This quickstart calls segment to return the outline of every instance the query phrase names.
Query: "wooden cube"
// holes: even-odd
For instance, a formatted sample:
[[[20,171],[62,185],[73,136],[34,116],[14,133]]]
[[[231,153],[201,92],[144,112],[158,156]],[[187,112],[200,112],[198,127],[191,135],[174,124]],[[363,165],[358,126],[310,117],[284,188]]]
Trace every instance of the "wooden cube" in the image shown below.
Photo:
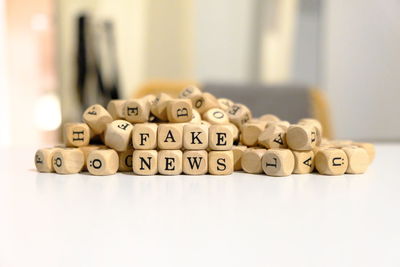
[[[109,113],[104,107],[98,104],[96,104],[89,107],[84,111],[83,118],[84,122],[86,122],[89,126],[92,131],[93,131],[94,135],[98,135],[104,132],[108,123],[111,123],[113,120],[112,116]]]
[[[135,125],[132,131],[132,139],[133,147],[136,149],[149,150],[156,149],[157,145],[157,138],[158,140],[157,133],[158,125],[154,123],[143,123],[141,124],[135,124]]]
[[[82,171],[87,171],[86,161],[87,161],[88,156],[92,151],[102,149],[106,149],[108,148],[104,145],[87,145],[89,146],[85,146],[79,147],[79,150],[83,152],[84,156],[84,166],[82,167]]]
[[[178,175],[182,173],[182,151],[180,150],[160,150],[158,153],[158,171],[160,174],[167,175]]]
[[[320,145],[322,140],[322,136],[323,132],[321,123],[318,120],[310,118],[304,118],[300,120],[299,120],[298,124],[301,125],[308,125],[314,127],[315,127],[316,137],[316,145],[318,146]]]
[[[209,126],[200,124],[188,124],[183,126],[183,147],[188,150],[203,150],[207,149],[208,145],[208,132]]]
[[[232,129],[230,125],[211,125],[209,128],[209,148],[212,150],[222,151],[223,150],[229,150],[232,148],[233,144],[233,134]]]
[[[167,124],[159,124],[157,133],[158,135],[158,148],[160,149],[167,150],[169,149],[174,150],[181,149],[183,145],[183,124],[173,123],[169,123]]]
[[[192,108],[192,103],[190,99],[172,99],[174,100],[169,100],[167,104],[167,114],[168,120],[169,122],[180,123],[187,122],[191,121],[193,117]]]
[[[261,115],[263,116],[259,117],[259,121],[260,120],[268,122],[278,122],[281,120],[278,117],[272,114],[264,114],[266,115]]]
[[[244,105],[243,104],[235,103],[235,104],[231,106],[231,108],[227,111],[230,121],[231,122],[236,125],[240,130],[242,126],[242,125],[249,121],[252,117],[252,115],[250,109]]]
[[[259,144],[269,149],[274,148],[287,148],[286,134],[286,130],[283,128],[279,126],[275,125],[268,125],[258,137],[258,144]]]
[[[208,161],[209,173],[213,175],[228,175],[233,173],[234,165],[233,157],[233,153],[230,149],[230,151],[210,151],[208,157]]]
[[[140,98],[138,99],[131,99],[126,101],[125,106],[125,120],[132,123],[141,123],[146,122],[149,120],[151,104],[148,98]]]
[[[225,98],[219,98],[218,101],[220,108],[226,112],[227,112],[234,103],[234,102],[229,99]]]
[[[54,172],[53,163],[53,154],[61,148],[44,148],[36,151],[35,156],[35,164],[37,171],[47,173]]]
[[[216,98],[212,94],[208,93],[201,93],[203,94],[194,96],[191,98],[193,107],[194,108],[201,114],[202,114],[212,108],[219,108],[219,104]]]
[[[348,159],[346,153],[341,149],[332,148],[323,149],[318,151],[315,156],[315,166],[320,174],[329,175],[342,175],[346,172],[348,165]]]
[[[125,117],[125,106],[126,100],[110,100],[107,106],[107,110],[114,120],[124,119]]]
[[[122,172],[126,172],[133,171],[133,167],[132,163],[133,159],[133,149],[128,149],[128,150],[121,152],[118,153],[119,159],[119,166],[118,171]]]
[[[60,174],[73,174],[78,173],[82,170],[85,161],[83,152],[80,149],[76,148],[62,148],[54,152],[53,157],[53,167],[55,171],[56,172]]]
[[[305,151],[312,150],[316,145],[317,138],[316,131],[315,127],[308,125],[301,125],[295,124],[297,125],[292,125],[288,128],[286,136],[287,143],[288,147],[292,149],[292,150]]]
[[[263,156],[267,150],[266,149],[254,148],[247,148],[243,153],[241,159],[241,166],[242,168],[246,173],[257,174],[263,173],[263,169],[261,164],[261,160]]]
[[[240,145],[234,145],[232,148],[233,155],[234,161],[234,171],[240,171],[242,170],[241,159],[244,152],[247,148],[246,146]]]
[[[194,85],[190,85],[182,90],[179,94],[179,98],[187,98],[189,99],[197,95],[201,95],[202,93],[202,92],[198,87]]]
[[[348,166],[346,172],[346,173],[353,174],[360,174],[365,173],[369,165],[370,161],[369,155],[365,149],[357,146],[348,146],[341,149],[346,153],[346,154],[348,161]]]
[[[267,122],[263,121],[256,121],[258,122],[245,123],[242,127],[241,131],[243,144],[247,146],[256,146],[258,143],[258,139],[260,135],[264,130],[267,124]]]
[[[127,121],[123,120],[116,120],[109,124],[108,124],[106,129],[104,138],[105,144],[109,147],[114,149],[119,152],[126,151],[131,145],[131,137],[133,126],[132,124]]]
[[[151,113],[156,117],[162,121],[167,121],[168,118],[167,113],[167,109],[168,101],[173,99],[172,98],[172,97],[167,94],[163,93],[158,94],[151,105]]]
[[[202,118],[200,114],[197,110],[193,109],[192,110],[192,118],[190,122],[193,123],[201,123],[202,119]]]
[[[295,164],[293,172],[295,174],[304,174],[311,173],[314,169],[314,152],[312,151],[292,151],[294,158]]]
[[[67,147],[76,147],[85,146],[89,144],[91,135],[89,126],[85,123],[65,123],[63,128],[63,132],[64,142]]]
[[[233,137],[234,142],[235,141],[239,140],[240,134],[240,132],[238,128],[235,124],[231,123],[227,124],[230,126],[231,126],[232,133]]]
[[[291,175],[294,169],[295,163],[293,153],[288,149],[270,149],[265,152],[262,158],[262,167],[265,174],[271,176],[276,176],[278,177]]]
[[[187,150],[183,152],[183,172],[188,175],[202,175],[207,173],[208,171],[208,152],[205,150]]]
[[[353,143],[351,144],[365,149],[367,152],[369,156],[369,163],[372,163],[373,159],[374,160],[376,152],[375,153],[375,148],[374,144],[370,143],[359,143],[355,142],[357,143]]]
[[[226,112],[223,110],[219,108],[212,108],[207,111],[203,113],[202,118],[203,116],[203,120],[207,121],[211,124],[229,124],[229,118]]]
[[[119,166],[119,159],[118,155],[116,151],[112,149],[101,149],[99,150],[94,150],[90,152],[86,161],[86,165],[88,170],[90,174],[102,176],[115,174],[118,170]]]
[[[153,175],[157,174],[158,170],[157,161],[158,163],[158,152],[155,150],[135,150],[133,153],[133,164],[133,172],[138,175]]]

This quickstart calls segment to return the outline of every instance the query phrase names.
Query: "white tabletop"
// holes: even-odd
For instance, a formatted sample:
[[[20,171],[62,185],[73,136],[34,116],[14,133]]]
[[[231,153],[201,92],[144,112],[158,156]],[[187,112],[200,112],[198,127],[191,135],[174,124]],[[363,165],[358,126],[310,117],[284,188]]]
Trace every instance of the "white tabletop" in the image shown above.
[[[391,266],[400,266],[400,176],[398,172],[400,164],[400,145],[390,144],[377,146],[377,157],[366,174],[331,177],[315,175],[298,175],[282,178],[236,173],[230,176],[161,176],[145,177],[123,174],[105,177],[78,175],[39,174],[34,169],[33,160],[34,150],[3,150],[1,154],[0,183],[0,267],[29,266],[63,266],[67,267],[88,266],[202,266]]]

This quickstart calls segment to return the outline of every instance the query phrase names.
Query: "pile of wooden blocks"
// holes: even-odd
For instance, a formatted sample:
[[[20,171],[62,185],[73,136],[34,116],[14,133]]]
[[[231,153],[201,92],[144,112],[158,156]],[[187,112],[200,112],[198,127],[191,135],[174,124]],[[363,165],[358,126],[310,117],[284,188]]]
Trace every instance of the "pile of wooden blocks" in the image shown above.
[[[136,99],[110,101],[106,109],[100,105],[93,105],[86,109],[83,115],[83,123],[66,123],[63,128],[65,144],[57,147],[40,149],[35,153],[35,162],[38,172],[54,172],[62,174],[71,174],[86,171],[94,175],[111,175],[117,172],[132,172],[138,175],[178,175],[183,173],[189,175],[227,175],[235,171],[243,171],[256,174],[263,173],[270,176],[283,176],[310,173],[315,170],[324,175],[358,174],[365,172],[374,157],[375,152],[374,145],[367,143],[355,143],[351,141],[327,140],[323,138],[323,130],[320,123],[314,119],[303,119],[292,125],[286,121],[282,121],[271,113],[257,118],[253,118],[250,109],[243,104],[235,103],[225,98],[217,98],[211,94],[202,91],[195,86],[190,86],[182,90],[178,98],[173,98],[167,94],[151,95]]]

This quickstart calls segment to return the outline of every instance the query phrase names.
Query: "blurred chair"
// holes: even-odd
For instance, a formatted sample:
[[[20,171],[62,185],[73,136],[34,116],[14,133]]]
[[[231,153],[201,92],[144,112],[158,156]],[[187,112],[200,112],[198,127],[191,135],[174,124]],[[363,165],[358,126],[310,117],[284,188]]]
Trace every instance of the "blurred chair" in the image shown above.
[[[324,93],[320,90],[299,85],[278,85],[246,84],[212,83],[205,83],[201,84],[194,82],[179,82],[159,81],[157,82],[150,82],[145,84],[136,91],[134,97],[141,97],[147,94],[157,94],[161,92],[166,92],[173,96],[177,96],[179,92],[189,84],[196,84],[204,91],[212,93],[217,97],[229,98],[235,102],[244,104],[250,108],[254,117],[269,113],[276,115],[283,120],[287,120],[293,124],[302,118],[314,118],[320,121],[324,130],[324,137],[328,138],[332,138],[332,128],[330,118],[328,102]]]

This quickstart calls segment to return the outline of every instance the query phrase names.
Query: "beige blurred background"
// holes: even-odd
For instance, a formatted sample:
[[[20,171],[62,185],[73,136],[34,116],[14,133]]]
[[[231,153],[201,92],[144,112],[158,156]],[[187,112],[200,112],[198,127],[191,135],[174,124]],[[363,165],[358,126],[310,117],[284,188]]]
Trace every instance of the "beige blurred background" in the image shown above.
[[[104,82],[117,80],[119,97],[126,98],[132,96],[142,85],[152,81],[185,81],[231,83],[244,84],[248,83],[298,85],[319,89],[327,96],[335,138],[375,141],[400,141],[400,109],[398,103],[400,96],[400,2],[396,0],[325,0],[171,0],[167,1],[151,0],[0,0],[0,119],[1,123],[0,146],[37,146],[59,142],[59,127],[63,121],[79,120],[82,110],[77,89],[78,16],[84,16],[87,20],[87,37],[94,49],[86,52],[102,54],[98,62]],[[111,36],[115,58],[111,55],[106,39]],[[106,35],[105,26],[112,25],[113,33]],[[94,101],[95,96],[89,94],[87,102]]]

